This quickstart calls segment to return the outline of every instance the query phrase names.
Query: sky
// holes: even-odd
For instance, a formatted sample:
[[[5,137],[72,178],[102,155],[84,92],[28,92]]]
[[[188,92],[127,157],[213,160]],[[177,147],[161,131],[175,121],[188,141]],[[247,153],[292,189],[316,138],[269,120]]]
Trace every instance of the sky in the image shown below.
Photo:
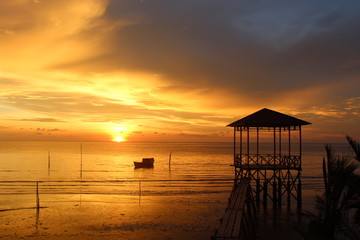
[[[360,141],[360,0],[308,0],[298,1],[276,0],[97,0],[14,0],[0,2],[0,141],[112,141],[116,138],[120,141],[209,141],[213,142],[232,141],[233,130],[225,125],[266,107],[313,123],[304,127],[303,135],[306,141],[323,143],[343,141],[347,134]]]

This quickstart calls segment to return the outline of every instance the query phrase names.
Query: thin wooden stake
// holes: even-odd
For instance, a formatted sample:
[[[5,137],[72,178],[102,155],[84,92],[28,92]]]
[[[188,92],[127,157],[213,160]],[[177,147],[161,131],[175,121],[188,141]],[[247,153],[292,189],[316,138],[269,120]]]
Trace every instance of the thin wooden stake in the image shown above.
[[[38,212],[40,208],[39,190],[39,188],[38,183],[40,182],[36,182],[36,208]]]
[[[82,170],[83,166],[82,151],[82,142],[80,145],[80,177],[82,180]]]
[[[260,203],[260,190],[261,192],[260,187],[260,180],[258,177],[256,180],[256,204],[259,209]]]
[[[263,190],[263,205],[265,209],[267,206],[267,194],[268,196],[267,191],[267,181],[265,177],[264,181]]]
[[[48,151],[48,152],[48,174],[50,171],[51,164],[50,151]]]
[[[302,209],[302,191],[301,193],[302,189],[300,175],[299,173],[298,187],[297,190],[297,209],[298,213],[301,213]]]
[[[170,168],[171,164],[171,158],[172,154],[171,156],[172,152],[170,152],[169,157],[169,162],[168,163]]]
[[[141,180],[139,180],[139,196],[141,196]]]

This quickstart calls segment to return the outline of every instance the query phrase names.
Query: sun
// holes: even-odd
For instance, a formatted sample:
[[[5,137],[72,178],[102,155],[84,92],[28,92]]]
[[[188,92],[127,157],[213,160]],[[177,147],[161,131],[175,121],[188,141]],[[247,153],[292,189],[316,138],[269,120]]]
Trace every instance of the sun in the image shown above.
[[[123,142],[124,140],[122,137],[118,136],[114,138],[114,141],[117,142]]]

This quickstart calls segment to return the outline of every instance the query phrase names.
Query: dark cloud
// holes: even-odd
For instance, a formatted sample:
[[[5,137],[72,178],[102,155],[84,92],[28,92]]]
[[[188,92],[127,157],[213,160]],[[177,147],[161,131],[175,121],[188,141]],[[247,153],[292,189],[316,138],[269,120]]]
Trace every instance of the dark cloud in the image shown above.
[[[261,101],[268,102],[281,92],[330,84],[348,76],[360,76],[360,65],[350,68],[342,68],[357,60],[360,53],[360,14],[353,9],[359,9],[360,2],[354,1],[341,2],[324,0],[293,2],[280,0],[276,1],[240,1],[190,0],[180,1],[164,0],[162,1],[112,1],[103,18],[113,21],[128,21],[127,25],[123,26],[109,36],[107,44],[104,48],[103,54],[73,65],[105,71],[125,70],[132,71],[141,71],[158,74],[171,86],[197,88],[214,88],[225,89],[234,96],[244,94],[252,101],[256,101],[261,93]]]
[[[56,131],[65,131],[57,128],[52,128],[54,129],[49,129],[46,131],[53,131],[51,132]]]
[[[29,119],[22,119],[18,121],[28,121],[43,122],[64,122],[64,121],[52,118],[33,118]]]
[[[219,135],[217,134],[197,134],[185,133],[181,133],[177,135],[181,136],[192,137],[201,138],[212,137],[216,137]]]

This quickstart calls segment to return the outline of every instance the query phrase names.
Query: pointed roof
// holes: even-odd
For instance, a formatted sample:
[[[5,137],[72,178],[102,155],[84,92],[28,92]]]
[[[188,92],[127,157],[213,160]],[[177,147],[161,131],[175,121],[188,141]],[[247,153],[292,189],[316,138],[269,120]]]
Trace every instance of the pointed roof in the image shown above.
[[[242,126],[249,127],[277,127],[298,126],[312,124],[294,117],[290,116],[265,108],[254,113],[236,121],[226,126],[233,127],[238,127]]]

